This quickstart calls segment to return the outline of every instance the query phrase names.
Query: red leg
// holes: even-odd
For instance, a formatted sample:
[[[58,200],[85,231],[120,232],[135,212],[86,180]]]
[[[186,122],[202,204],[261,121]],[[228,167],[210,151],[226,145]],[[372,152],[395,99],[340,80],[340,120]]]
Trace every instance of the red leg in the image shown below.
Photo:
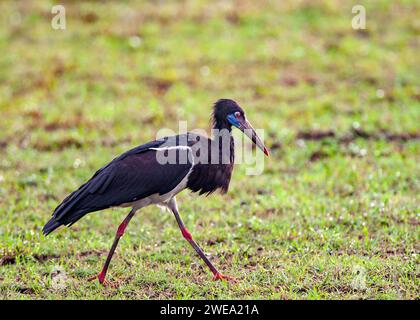
[[[172,203],[171,208],[174,214],[177,221],[179,227],[184,238],[186,239],[199,255],[209,268],[213,274],[213,280],[234,280],[233,278],[226,276],[222,275],[211,262],[207,257],[203,251],[193,239],[191,234],[187,229],[184,224],[179,214],[176,204],[175,200],[173,199],[174,202]]]
[[[110,263],[117,246],[120,238],[122,237],[128,224],[134,215],[136,211],[132,209],[125,219],[124,220],[119,226],[117,230],[115,238],[112,246],[109,252],[106,260],[102,270],[98,275],[94,277],[89,279],[90,280],[98,279],[100,284],[106,285],[107,283],[105,278]]]

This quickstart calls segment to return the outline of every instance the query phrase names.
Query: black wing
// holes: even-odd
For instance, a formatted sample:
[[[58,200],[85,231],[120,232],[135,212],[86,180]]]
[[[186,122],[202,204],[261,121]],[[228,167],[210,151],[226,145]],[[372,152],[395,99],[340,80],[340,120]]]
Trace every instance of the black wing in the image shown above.
[[[92,178],[78,189],[65,198],[61,204],[56,208],[53,214],[53,218],[44,226],[43,230],[44,234],[48,234],[61,225],[71,225],[88,213],[132,202],[149,196],[153,194],[164,194],[174,189],[190,171],[192,164],[189,160],[185,163],[165,164],[160,164],[156,156],[157,151],[150,148],[157,148],[163,144],[164,140],[159,140],[136,148],[129,151],[114,160],[106,166],[97,171]]]

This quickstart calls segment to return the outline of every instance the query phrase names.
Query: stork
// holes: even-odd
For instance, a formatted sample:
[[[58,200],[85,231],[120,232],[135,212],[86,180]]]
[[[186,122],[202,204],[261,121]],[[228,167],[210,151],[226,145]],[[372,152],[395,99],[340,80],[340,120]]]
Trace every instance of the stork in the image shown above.
[[[195,241],[183,222],[179,213],[175,195],[185,189],[208,195],[218,189],[223,193],[227,192],[231,178],[234,162],[234,141],[231,133],[232,127],[236,127],[249,137],[255,145],[260,148],[268,157],[268,151],[245,116],[245,112],[235,101],[228,99],[220,99],[214,104],[212,118],[214,132],[213,139],[191,132],[174,136],[162,138],[134,148],[122,154],[100,169],[85,183],[65,198],[55,209],[51,218],[43,228],[44,235],[48,235],[62,225],[70,226],[89,213],[113,207],[131,207],[130,212],[118,227],[113,243],[101,272],[92,279],[98,279],[100,284],[106,285],[105,277],[110,263],[119,241],[136,212],[143,207],[154,204],[167,207],[173,213],[183,236],[195,250],[212,272],[214,280],[228,280],[233,279],[219,272]]]

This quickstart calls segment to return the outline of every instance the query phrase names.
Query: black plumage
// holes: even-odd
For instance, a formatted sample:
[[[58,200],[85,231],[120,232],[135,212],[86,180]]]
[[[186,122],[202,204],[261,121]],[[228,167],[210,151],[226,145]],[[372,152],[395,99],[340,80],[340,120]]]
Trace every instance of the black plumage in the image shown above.
[[[223,142],[216,140],[212,140],[205,138],[201,138],[204,140],[204,144],[208,145],[208,150],[216,149],[219,155],[213,158],[210,150],[208,153],[208,159],[207,163],[199,163],[195,165],[189,177],[187,186],[191,191],[209,195],[220,188],[222,193],[226,193],[228,190],[234,165],[234,142],[233,137],[230,137],[230,144],[229,159],[228,163],[223,163],[222,148],[217,144],[221,144]],[[215,147],[211,145],[216,145]]]
[[[165,138],[134,148],[118,157],[104,167],[98,170],[89,181],[84,184],[68,196],[63,201],[55,210],[53,214],[53,218],[46,224],[43,230],[44,234],[48,234],[61,225],[72,225],[88,213],[122,205],[147,197],[153,194],[164,194],[174,189],[190,170],[192,164],[190,162],[186,164],[172,164],[160,165],[156,160],[156,151],[150,148],[157,148],[165,142]]]
[[[131,206],[132,210],[120,226],[104,268],[99,277],[100,283],[104,281],[107,268],[117,244],[131,218],[138,209],[150,204],[164,204],[174,213],[182,233],[206,263],[214,274],[216,278],[221,279],[221,275],[206,257],[202,251],[194,241],[184,225],[179,215],[175,199],[176,194],[187,188],[200,194],[210,194],[219,188],[223,193],[228,190],[234,164],[234,141],[231,135],[232,125],[240,129],[246,134],[268,155],[267,151],[246,119],[243,109],[233,100],[222,99],[215,103],[212,116],[213,129],[217,130],[212,139],[190,132],[184,134],[156,140],[134,148],[124,153],[96,172],[91,179],[82,185],[63,200],[54,211],[52,217],[43,228],[43,233],[47,235],[62,225],[72,225],[88,213],[97,211],[116,206]],[[172,152],[175,152],[175,161],[164,163],[160,162],[162,158]],[[227,153],[223,147],[227,140],[228,144]],[[252,133],[247,133],[244,129],[250,129]]]

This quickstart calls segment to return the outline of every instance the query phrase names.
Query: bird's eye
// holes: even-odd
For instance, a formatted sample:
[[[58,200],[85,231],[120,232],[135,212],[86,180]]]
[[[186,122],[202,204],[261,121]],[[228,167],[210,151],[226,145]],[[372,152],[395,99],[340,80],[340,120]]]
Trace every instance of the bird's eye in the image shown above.
[[[241,117],[241,113],[237,111],[237,112],[234,113],[235,117],[239,119]]]

